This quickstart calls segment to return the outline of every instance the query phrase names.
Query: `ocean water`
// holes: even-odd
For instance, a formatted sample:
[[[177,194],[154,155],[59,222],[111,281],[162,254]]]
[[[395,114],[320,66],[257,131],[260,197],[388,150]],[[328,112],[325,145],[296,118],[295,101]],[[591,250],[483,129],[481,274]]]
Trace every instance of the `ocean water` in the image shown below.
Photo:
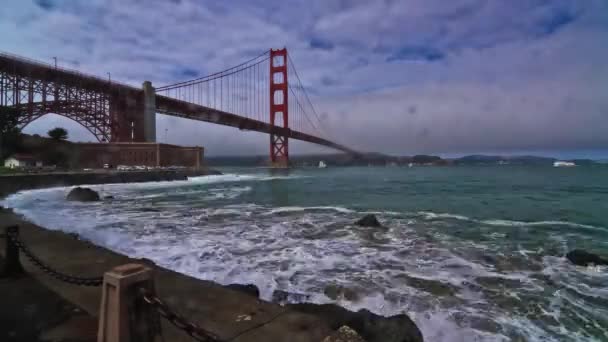
[[[98,203],[76,203],[64,201],[69,187],[20,192],[5,199],[1,204],[12,208],[34,222],[50,229],[74,232],[95,243],[132,256],[149,258],[161,265],[189,275],[222,283],[251,283],[259,286],[262,298],[271,299],[275,289],[293,293],[287,300],[339,304],[353,310],[364,308],[385,316],[405,312],[419,325],[427,341],[608,341],[608,268],[572,266],[563,256],[570,249],[581,248],[608,255],[608,166],[566,168],[510,166],[477,167],[349,168],[297,169],[287,172],[262,169],[226,169],[224,175],[192,178],[186,181],[91,186],[103,195],[115,197]],[[352,223],[367,213],[375,213],[386,229],[358,227]]]

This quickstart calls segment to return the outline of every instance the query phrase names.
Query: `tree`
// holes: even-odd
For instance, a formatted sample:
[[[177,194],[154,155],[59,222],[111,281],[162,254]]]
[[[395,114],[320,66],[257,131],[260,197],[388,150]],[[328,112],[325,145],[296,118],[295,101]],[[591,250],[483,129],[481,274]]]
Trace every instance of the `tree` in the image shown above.
[[[58,127],[55,128],[47,132],[48,136],[55,140],[59,141],[62,140],[67,140],[68,136],[68,132],[64,128]]]
[[[20,142],[20,133],[17,125],[20,112],[15,107],[0,106],[0,161],[14,153],[15,149],[17,149]]]

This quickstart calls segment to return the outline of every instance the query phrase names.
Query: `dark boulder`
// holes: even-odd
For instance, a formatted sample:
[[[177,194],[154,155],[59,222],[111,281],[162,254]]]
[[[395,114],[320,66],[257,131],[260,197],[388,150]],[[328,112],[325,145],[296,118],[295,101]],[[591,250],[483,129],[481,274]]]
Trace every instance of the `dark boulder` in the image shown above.
[[[75,187],[77,188],[72,189],[67,196],[67,200],[74,201],[80,201],[85,202],[97,201],[101,200],[99,194],[95,191],[91,189],[87,188]]]
[[[104,199],[109,200],[110,199],[114,199],[114,196],[110,196],[112,195],[108,196],[105,196]]]
[[[345,325],[351,328],[355,331],[367,342],[422,342],[423,338],[422,334],[416,325],[407,315],[403,314],[387,317],[380,316],[372,313],[364,309],[357,312],[352,312],[336,305],[328,304],[321,305],[306,303],[301,304],[290,304],[288,307],[297,311],[314,315],[327,322],[332,330],[336,330]]]
[[[255,285],[251,284],[230,284],[225,287],[237,291],[259,298],[260,292],[259,294],[259,290]]]
[[[378,220],[375,215],[371,214],[366,215],[354,223],[357,225],[367,227],[382,227],[381,223]]]
[[[599,256],[595,254],[584,251],[585,250],[576,249],[571,251],[566,254],[566,258],[571,262],[576,265],[585,266],[592,264],[597,265],[608,265],[608,260],[604,259]]]

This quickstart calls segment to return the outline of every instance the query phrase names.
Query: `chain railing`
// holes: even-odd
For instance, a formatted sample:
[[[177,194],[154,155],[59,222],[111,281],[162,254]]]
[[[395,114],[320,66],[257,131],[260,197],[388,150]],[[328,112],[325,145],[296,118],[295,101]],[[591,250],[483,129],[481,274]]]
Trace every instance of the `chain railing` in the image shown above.
[[[23,242],[19,237],[17,227],[9,227],[7,230],[6,235],[15,246],[17,246],[32,263],[48,274],[57,279],[70,284],[84,286],[101,286],[103,283],[103,277],[94,277],[88,278],[78,277],[61,273],[45,263],[36,256],[32,252]]]
[[[194,339],[201,342],[226,342],[213,333],[200,327],[196,324],[187,320],[187,319],[173,311],[165,302],[148,290],[144,288],[140,288],[139,291],[145,302],[155,308],[159,315],[164,318],[173,325],[186,333]]]

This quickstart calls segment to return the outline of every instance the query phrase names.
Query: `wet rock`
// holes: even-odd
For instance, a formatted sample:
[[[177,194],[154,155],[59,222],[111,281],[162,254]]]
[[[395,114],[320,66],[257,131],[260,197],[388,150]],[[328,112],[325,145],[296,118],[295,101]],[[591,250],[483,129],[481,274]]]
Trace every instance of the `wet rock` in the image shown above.
[[[453,296],[457,292],[458,288],[450,284],[448,284],[435,280],[412,277],[405,274],[401,274],[396,276],[396,278],[401,279],[405,281],[407,285],[426,292],[439,296]]]
[[[143,212],[160,212],[161,210],[157,208],[143,207],[145,208],[140,208],[139,210]]]
[[[595,254],[584,251],[585,250],[576,249],[571,251],[566,254],[566,258],[571,262],[576,265],[582,266],[586,266],[591,264],[598,265],[608,265],[608,260],[604,259],[599,256]]]
[[[375,215],[371,214],[366,215],[354,223],[357,225],[367,227],[382,227],[381,223],[378,220]]]
[[[345,299],[351,301],[355,301],[359,300],[359,295],[355,290],[348,288],[335,284],[331,284],[326,286],[324,290],[324,294],[331,299],[336,300],[341,299]]]
[[[306,301],[310,299],[310,295],[296,293],[292,293],[280,290],[275,290],[272,295],[272,302],[280,304],[283,304],[291,302],[293,303],[298,302],[302,302]]]
[[[260,293],[258,287],[252,284],[230,284],[225,287],[234,290],[259,298]]]
[[[89,188],[76,187],[69,192],[67,196],[67,200],[74,201],[80,201],[84,202],[99,201],[100,197],[97,192]]]
[[[357,332],[347,326],[343,326],[332,334],[324,339],[323,338],[323,342],[366,342]]]
[[[343,326],[348,326],[358,333],[366,342],[419,342],[423,341],[423,335],[415,324],[408,316],[404,314],[387,317],[376,315],[365,309],[355,312],[350,311],[336,305],[328,304],[320,305],[305,303],[303,304],[290,304],[288,307],[297,311],[315,315],[321,318],[329,324],[330,328],[337,330]]]
[[[105,196],[104,198],[105,200],[114,199],[114,196],[110,196],[112,195],[108,196]]]

